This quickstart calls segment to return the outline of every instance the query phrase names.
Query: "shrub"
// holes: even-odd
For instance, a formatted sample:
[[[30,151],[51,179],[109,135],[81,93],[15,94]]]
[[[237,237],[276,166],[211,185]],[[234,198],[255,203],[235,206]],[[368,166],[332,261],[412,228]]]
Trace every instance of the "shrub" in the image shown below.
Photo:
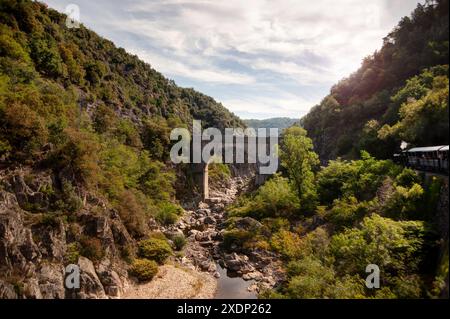
[[[157,201],[165,201],[169,200],[174,194],[174,190],[173,186],[175,179],[175,174],[171,171],[166,171],[163,163],[158,161],[152,161],[147,165],[147,170],[140,178],[140,188],[144,194]]]
[[[288,179],[277,175],[275,177],[269,180],[259,188],[253,198],[245,198],[238,201],[229,211],[231,216],[249,216],[258,219],[269,217],[288,217],[293,215],[299,208],[299,200],[295,192],[294,192]]]
[[[80,253],[81,255],[94,261],[97,261],[102,259],[104,255],[104,252],[101,241],[98,238],[82,235],[79,241],[81,246]]]
[[[417,173],[413,170],[409,168],[404,168],[402,172],[396,177],[396,184],[400,186],[407,187],[411,187],[412,185],[416,183],[416,184],[420,183],[420,179]]]
[[[235,248],[232,246],[242,247],[246,244],[245,243],[253,238],[253,234],[250,232],[244,230],[236,229],[231,229],[233,230],[226,231],[224,232],[223,237],[223,245],[226,250],[229,250]]]
[[[79,247],[78,243],[73,242],[73,243],[68,244],[65,256],[65,261],[69,264],[76,264],[78,261],[79,255],[80,257]]]
[[[0,120],[0,124],[6,129],[5,137],[9,140],[9,144],[20,152],[26,151],[31,152],[38,150],[38,148],[46,142],[48,137],[48,132],[43,119],[33,110],[27,106],[26,106],[16,102],[7,107],[4,111]]]
[[[366,202],[359,203],[355,197],[352,196],[334,200],[332,209],[326,214],[326,219],[332,222],[337,228],[348,227],[353,225],[357,221],[362,219],[368,212],[370,204]]]
[[[173,224],[178,220],[178,216],[181,214],[182,210],[178,205],[173,204],[169,202],[162,202],[162,203],[158,205],[158,211],[155,217],[157,221],[164,225],[168,225]]]
[[[53,228],[57,227],[59,224],[59,219],[60,221],[58,214],[54,213],[44,213],[41,217],[40,221],[39,222],[40,225],[49,226]],[[30,210],[29,208],[28,210]]]
[[[186,239],[184,235],[180,234],[178,235],[177,235],[173,238],[173,242],[175,247],[175,249],[179,251],[183,249],[183,248],[186,244]]]
[[[305,258],[289,265],[289,274],[292,276],[288,283],[287,290],[288,295],[292,298],[298,299],[309,298],[319,298],[323,297],[325,292],[334,282],[335,275],[333,270],[325,266],[318,260],[311,258]]]
[[[158,270],[158,265],[155,261],[146,259],[135,259],[132,264],[130,269],[129,272],[132,276],[134,276],[140,281],[148,281],[150,280],[157,274]]]
[[[74,187],[73,186],[69,181],[65,180],[63,180],[62,185],[61,195],[61,199],[57,200],[55,203],[56,208],[60,210],[65,210],[71,212],[75,212],[79,210],[82,206],[82,200],[77,194]]]
[[[57,167],[62,170],[68,170],[71,175],[79,177],[80,181],[89,186],[95,186],[100,179],[101,173],[100,167],[98,166],[99,158],[98,154],[101,147],[96,136],[92,133],[81,131],[71,128],[66,128],[59,141],[60,145],[49,161],[49,165],[54,166],[55,161],[57,163]]]
[[[93,116],[93,126],[97,133],[104,133],[109,131],[114,130],[118,120],[117,121],[117,116],[111,108],[106,106],[103,104],[99,104],[95,110]]]
[[[177,223],[178,217],[177,215],[170,212],[164,211],[159,211],[156,216],[156,220],[160,223],[164,225],[169,225]]]
[[[168,242],[166,240],[151,238],[146,240],[140,241],[138,245],[138,252],[139,256],[145,258],[156,261],[160,264],[164,263],[164,262],[173,252]]]
[[[383,208],[384,213],[389,216],[392,217],[404,219],[404,218],[413,219],[422,219],[425,217],[423,213],[421,215],[423,216],[418,215],[418,209],[424,199],[424,191],[422,187],[418,184],[414,184],[410,187],[396,186],[392,194],[388,198]]]
[[[116,205],[119,214],[127,229],[133,237],[140,237],[144,235],[147,229],[146,216],[143,205],[140,202],[133,191],[129,190],[124,190],[120,195]]]
[[[270,243],[272,248],[273,249],[281,254],[285,258],[290,259],[295,258],[300,256],[302,252],[302,243],[300,238],[297,234],[290,232],[286,230],[281,230],[273,235]]]
[[[359,228],[348,229],[341,233],[333,235],[330,245],[330,250],[336,261],[336,270],[348,273],[357,273],[364,269],[370,263],[377,264],[384,275],[395,274],[402,272],[415,272],[421,260],[420,253],[424,243],[425,229],[423,222],[415,221],[396,221],[374,214],[364,219]]]
[[[225,181],[229,179],[231,175],[230,169],[228,165],[221,163],[212,163],[208,165],[208,175],[210,179],[211,183],[216,183]]]

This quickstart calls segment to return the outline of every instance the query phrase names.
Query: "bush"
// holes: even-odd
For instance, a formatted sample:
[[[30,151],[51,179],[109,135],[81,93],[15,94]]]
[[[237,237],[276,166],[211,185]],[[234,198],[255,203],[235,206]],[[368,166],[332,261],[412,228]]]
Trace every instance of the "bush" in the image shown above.
[[[233,250],[233,246],[242,247],[246,244],[246,242],[251,240],[254,237],[252,233],[244,230],[236,229],[231,229],[233,230],[226,231],[224,232],[223,237],[223,245],[226,250]]]
[[[414,184],[416,184],[420,183],[420,178],[417,173],[413,170],[409,168],[404,168],[402,172],[396,177],[396,184],[400,186],[406,187],[410,187]]]
[[[79,255],[80,255],[78,243],[74,243],[67,244],[67,248],[65,256],[65,261],[69,264],[76,264],[78,261]]]
[[[122,220],[130,234],[135,237],[140,237],[144,235],[147,229],[146,219],[146,215],[142,204],[131,190],[126,190],[120,194],[117,204],[116,204],[118,212]]]
[[[336,270],[345,273],[358,273],[365,269],[367,265],[372,263],[378,265],[387,278],[390,274],[397,274],[403,272],[409,273],[417,270],[421,260],[420,252],[423,248],[425,232],[424,223],[419,221],[396,221],[374,214],[364,219],[359,228],[348,229],[341,233],[333,235],[330,245],[330,250],[336,261]]]
[[[271,245],[272,249],[280,253],[284,258],[291,259],[301,256],[303,246],[300,237],[295,233],[290,232],[286,230],[280,230],[279,232],[275,233],[272,237],[271,241]]]
[[[5,133],[5,138],[9,139],[9,145],[5,143],[7,149],[13,148],[20,152],[30,152],[32,153],[38,150],[47,140],[48,136],[48,132],[44,122],[43,118],[38,115],[36,111],[22,104],[15,102],[7,107],[2,113],[0,119],[0,123],[4,129]]]
[[[68,180],[63,180],[62,182],[61,199],[55,200],[55,208],[61,210],[65,211],[74,212],[78,211],[82,206],[82,202],[81,198],[77,195],[76,191],[72,184]]]
[[[208,165],[208,175],[212,184],[225,181],[229,179],[231,175],[230,169],[228,165],[221,163],[212,163]]]
[[[146,240],[140,241],[138,245],[138,252],[139,256],[145,258],[155,261],[162,265],[164,262],[173,252],[168,242],[165,240],[155,238],[151,238]]]
[[[418,215],[418,209],[421,205],[424,199],[424,191],[422,187],[418,184],[414,184],[410,187],[396,186],[392,194],[388,198],[383,208],[384,213],[388,216],[397,218],[402,219],[423,219],[425,214],[421,211]]]
[[[332,209],[326,214],[326,219],[330,221],[339,229],[344,227],[348,227],[352,226],[356,222],[362,219],[368,212],[370,207],[370,203],[364,202],[359,203],[355,197],[352,196],[334,200]]]
[[[56,165],[58,169],[64,170],[68,170],[68,174],[76,177],[87,186],[95,186],[98,182],[101,176],[101,171],[98,164],[99,160],[99,151],[101,147],[96,136],[92,133],[86,132],[71,128],[66,128],[59,141],[60,145],[49,161],[49,165],[54,166]]]
[[[173,204],[169,202],[162,202],[158,207],[158,211],[155,217],[158,222],[164,225],[168,225],[173,224],[178,220],[178,216],[181,214],[182,210],[178,205]]]
[[[80,243],[81,247],[80,252],[81,255],[94,261],[97,261],[102,259],[104,255],[104,252],[101,241],[97,238],[83,235],[80,239]]]
[[[146,259],[135,259],[133,262],[129,271],[130,275],[134,276],[140,281],[148,281],[152,279],[157,274],[158,270],[158,265],[155,261]]]
[[[173,238],[173,242],[175,247],[175,249],[179,251],[183,249],[183,248],[186,244],[186,239],[184,235],[180,234],[178,235],[177,235]]]
[[[277,175],[259,188],[253,198],[248,198],[240,199],[236,204],[232,206],[229,212],[231,216],[249,216],[257,219],[261,219],[269,217],[291,217],[299,208],[299,200],[295,192],[294,192],[288,179]]]

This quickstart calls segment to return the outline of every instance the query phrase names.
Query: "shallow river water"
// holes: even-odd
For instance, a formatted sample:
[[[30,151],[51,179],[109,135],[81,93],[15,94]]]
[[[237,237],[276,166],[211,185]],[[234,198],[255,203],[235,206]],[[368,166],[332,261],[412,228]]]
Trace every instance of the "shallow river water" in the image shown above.
[[[250,280],[246,281],[240,277],[234,277],[218,264],[217,265],[217,269],[220,274],[220,278],[218,278],[217,291],[215,297],[217,299],[257,299],[257,296],[255,292],[250,292],[246,289],[255,281]]]

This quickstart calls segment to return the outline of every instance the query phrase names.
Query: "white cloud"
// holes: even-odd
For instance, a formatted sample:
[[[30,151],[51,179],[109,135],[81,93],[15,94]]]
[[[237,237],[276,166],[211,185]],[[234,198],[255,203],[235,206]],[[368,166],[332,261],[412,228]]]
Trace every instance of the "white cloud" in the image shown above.
[[[157,70],[174,79],[183,78],[184,82],[192,79],[192,86],[214,84],[217,91],[211,90],[207,92],[215,97],[221,96],[227,106],[238,114],[248,114],[250,109],[260,116],[264,114],[276,114],[276,110],[283,114],[300,113],[319,102],[322,97],[309,92],[325,92],[334,82],[356,70],[363,58],[381,46],[383,37],[394,27],[402,16],[407,15],[416,6],[417,0],[374,0],[369,2],[357,0],[276,0],[134,0],[96,0],[78,0],[81,10],[81,20],[88,26],[151,64]],[[75,0],[43,0],[62,11],[65,6]],[[262,87],[278,93],[274,97],[264,98],[257,91]],[[292,95],[292,88],[298,84],[298,93]],[[247,93],[250,89],[256,93],[251,97]],[[315,97],[301,100],[301,96]]]
[[[161,55],[152,53],[152,52],[139,49],[134,49],[130,48],[129,52],[136,55],[144,61],[152,65],[153,68],[170,76],[181,76],[196,80],[215,83],[230,84],[250,84],[255,82],[255,79],[251,76],[234,72],[226,71],[206,66],[198,65],[194,66],[187,64],[185,64],[175,60],[167,58]]]
[[[264,96],[256,97],[246,97],[235,99],[224,100],[223,104],[233,112],[239,114],[245,114],[245,118],[261,118],[259,119],[274,117],[288,117],[299,118],[307,113],[309,109],[313,104],[314,102],[298,95],[288,94],[282,94],[278,97],[268,97]]]

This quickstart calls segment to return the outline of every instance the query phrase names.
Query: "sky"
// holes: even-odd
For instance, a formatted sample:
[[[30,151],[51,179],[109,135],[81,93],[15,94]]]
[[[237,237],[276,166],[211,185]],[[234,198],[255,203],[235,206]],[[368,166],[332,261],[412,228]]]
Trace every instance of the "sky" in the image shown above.
[[[61,12],[76,14],[73,4],[79,9],[78,20],[89,28],[148,63],[154,68],[183,87],[191,87],[214,98],[243,119],[256,118],[287,117],[300,118],[325,97],[333,84],[357,70],[363,58],[381,48],[382,40],[397,24],[401,17],[410,14],[419,1],[413,0],[247,0],[43,0],[51,7]]]

